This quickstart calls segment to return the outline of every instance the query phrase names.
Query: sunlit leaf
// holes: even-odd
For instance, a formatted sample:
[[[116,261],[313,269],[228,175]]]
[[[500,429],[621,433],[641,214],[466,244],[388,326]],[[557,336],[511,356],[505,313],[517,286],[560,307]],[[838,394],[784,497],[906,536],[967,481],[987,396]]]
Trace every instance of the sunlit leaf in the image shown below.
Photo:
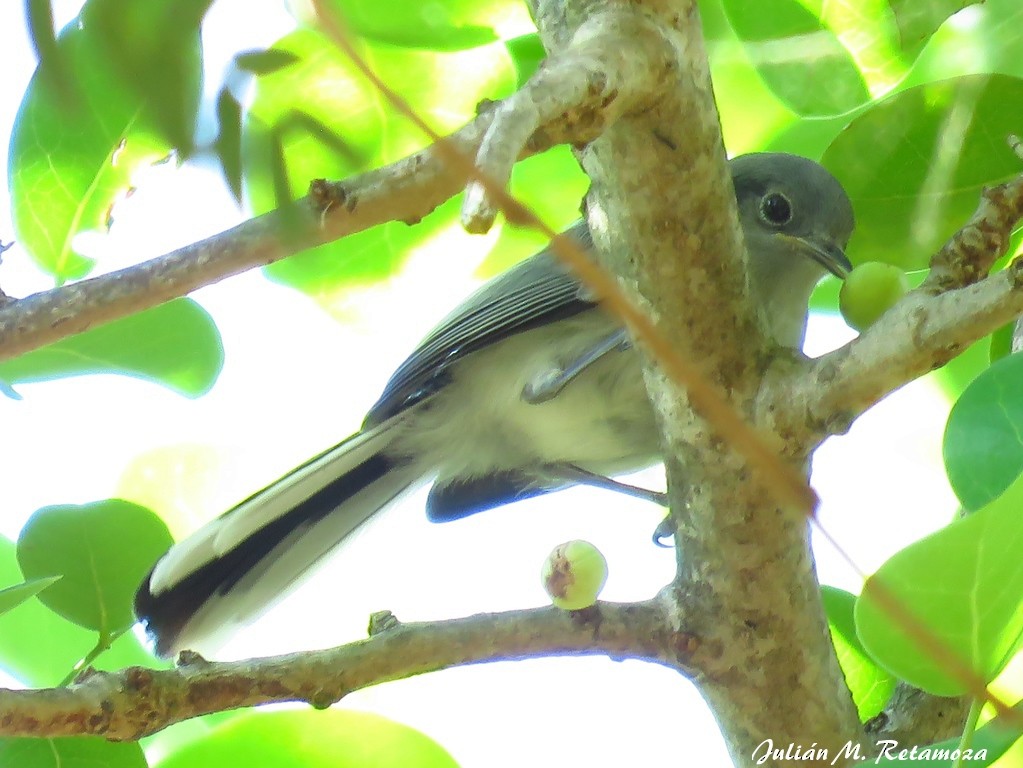
[[[336,768],[457,768],[457,763],[441,746],[419,731],[372,713],[334,709],[321,711],[303,710],[253,713],[236,718],[217,728],[207,737],[184,746],[159,762],[158,768],[218,768],[249,765],[265,768],[295,768],[299,766],[329,766]]]
[[[389,0],[386,12],[381,12],[381,5],[374,0],[326,0],[323,5],[357,35],[392,45],[441,51],[455,51],[481,46],[499,39],[501,30],[516,30],[515,34],[522,34],[532,28],[524,3],[513,0]]]
[[[175,534],[185,535],[231,506],[238,500],[224,480],[225,473],[235,478],[242,470],[230,464],[225,451],[207,445],[186,443],[162,446],[135,456],[122,473],[116,489],[117,496],[150,508],[164,520]]]
[[[12,738],[0,739],[0,765],[21,768],[147,768],[148,764],[140,745],[135,742],[112,742],[99,737],[69,737],[49,739]]]
[[[826,151],[822,161],[841,180],[852,199],[858,224],[848,250],[854,262],[884,261],[910,269],[923,268],[931,254],[975,211],[982,187],[1009,179],[1019,171],[1019,161],[1006,144],[1007,135],[1023,131],[1023,117],[1015,106],[1023,101],[1023,79],[998,75],[990,76],[968,76],[912,88],[876,103],[851,122]]]
[[[902,45],[907,49],[920,48],[934,32],[950,17],[965,7],[982,2],[982,0],[888,0],[899,27]]]
[[[149,380],[191,397],[202,395],[212,387],[223,365],[223,351],[219,332],[207,312],[190,299],[178,299],[146,311],[114,321],[0,363],[0,378],[9,384],[25,383],[86,374],[111,373],[133,376]]]
[[[163,521],[147,508],[122,500],[111,499],[88,504],[45,507],[34,513],[24,527],[17,543],[18,562],[27,579],[60,575],[63,579],[38,595],[40,600],[58,614],[82,626],[108,636],[127,628],[135,621],[132,607],[135,590],[156,559],[170,547],[172,539]]]
[[[887,703],[895,687],[896,679],[877,665],[864,648],[856,634],[854,617],[855,595],[833,587],[821,586],[821,594],[838,660],[857,709],[860,720],[864,722],[878,714]]]
[[[870,92],[853,57],[821,20],[797,0],[774,0],[770,13],[765,13],[763,3],[756,0],[724,0],[724,7],[734,30],[743,42],[747,56],[760,75],[777,96],[799,114],[819,116],[839,114],[851,110],[870,100]]]
[[[1023,631],[1023,560],[1019,556],[1023,543],[1023,531],[1019,518],[1019,495],[1011,490],[975,514],[963,518],[898,552],[867,580],[855,608],[856,630],[865,648],[882,667],[913,685],[938,696],[957,696],[969,690],[950,663],[922,646],[892,613],[884,594],[898,602],[899,616],[925,628],[949,655],[970,668],[982,681],[989,682],[998,675],[1018,648]]]
[[[117,84],[102,53],[101,44],[75,25],[60,35],[60,56],[52,57],[37,70],[24,95],[12,133],[8,168],[12,197],[19,203],[12,209],[18,240],[40,267],[55,276],[59,282],[84,276],[94,263],[74,249],[73,240],[79,232],[106,227],[110,207],[128,191],[135,170],[166,155],[172,147],[146,121],[141,99]],[[61,79],[62,66],[75,77]]]

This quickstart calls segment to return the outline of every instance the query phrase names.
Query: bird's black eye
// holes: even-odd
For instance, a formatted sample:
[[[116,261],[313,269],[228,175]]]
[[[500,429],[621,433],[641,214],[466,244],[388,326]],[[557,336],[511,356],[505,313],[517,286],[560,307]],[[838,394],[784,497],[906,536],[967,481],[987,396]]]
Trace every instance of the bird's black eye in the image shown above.
[[[772,192],[762,198],[760,204],[760,215],[764,222],[773,227],[780,227],[790,222],[792,218],[792,211],[791,204],[786,196],[778,192]]]

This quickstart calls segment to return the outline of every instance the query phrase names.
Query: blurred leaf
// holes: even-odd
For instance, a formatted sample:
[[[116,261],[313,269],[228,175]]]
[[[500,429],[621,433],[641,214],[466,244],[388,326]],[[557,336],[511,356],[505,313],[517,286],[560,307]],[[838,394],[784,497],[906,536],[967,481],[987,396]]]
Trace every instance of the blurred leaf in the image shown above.
[[[296,768],[300,766],[329,766],[339,768],[457,768],[457,763],[442,747],[425,735],[407,726],[370,713],[337,709],[301,710],[255,712],[236,718],[217,728],[207,737],[184,746],[159,762],[159,768],[221,768],[225,766],[258,766],[262,768]]]
[[[1016,0],[985,0],[982,4],[963,13],[963,23],[944,23],[928,40],[903,84],[905,88],[971,74],[1001,74],[1023,78],[1022,41],[1018,32],[1023,21],[1023,5]]]
[[[144,4],[131,0],[88,0],[79,17],[87,35],[95,38],[115,78],[147,108],[160,133],[186,156],[190,153],[197,112],[201,79],[201,46],[199,32],[201,22],[213,0],[148,0]]]
[[[994,363],[976,378],[955,403],[950,413],[943,438],[943,456],[950,483],[957,496],[968,510],[977,510],[1002,495],[1023,471],[1023,387],[1023,354],[1012,354]]]
[[[537,33],[532,33],[505,41],[506,48],[515,67],[517,78],[516,88],[521,88],[534,73],[546,56],[546,51]]]
[[[234,60],[235,64],[240,70],[259,75],[271,74],[297,62],[298,58],[290,52],[278,49],[267,49],[240,53],[235,56]]]
[[[49,577],[34,579],[15,585],[0,589],[0,615],[6,613],[40,592],[60,579],[60,576]]]
[[[218,129],[218,133],[214,146],[214,151],[220,162],[222,172],[235,200],[240,203],[242,195],[242,170],[241,147],[242,115],[241,105],[225,87],[218,94],[216,109]]]
[[[14,611],[0,616],[0,666],[27,686],[42,687],[54,685],[72,669],[96,643],[96,634],[64,620],[37,600],[30,600]],[[117,639],[109,650],[93,663],[93,667],[105,669],[120,669],[127,666],[143,664],[152,666],[156,663],[151,655],[142,649],[134,634],[126,633]],[[6,583],[24,579],[17,562],[15,544],[0,536],[0,580]]]
[[[217,379],[223,364],[223,351],[219,332],[207,312],[190,299],[177,299],[140,313],[114,321],[0,363],[0,378],[9,384],[41,381],[59,377],[101,373],[112,373],[134,376],[160,384],[187,396],[196,397],[206,393]]]
[[[1012,353],[1012,343],[1016,322],[1011,322],[1004,325],[996,331],[990,335],[989,356],[990,362],[994,363]]]
[[[123,500],[109,499],[82,505],[49,506],[36,511],[23,528],[17,544],[18,561],[26,578],[60,575],[64,579],[39,595],[39,599],[56,613],[84,627],[98,631],[104,638],[131,626],[135,621],[132,608],[135,590],[153,564],[174,543],[165,524],[149,509]]]
[[[907,49],[920,49],[926,42],[948,18],[967,6],[982,2],[982,0],[888,0],[897,22],[903,47]]]
[[[0,739],[0,765],[16,768],[147,768],[148,764],[140,745],[135,742],[111,742],[99,737],[69,737],[49,739],[11,738]]]
[[[857,709],[861,722],[865,722],[879,713],[887,703],[895,687],[896,680],[874,662],[856,635],[854,615],[856,596],[834,587],[821,586],[821,594],[838,660]]]
[[[484,45],[500,39],[494,25],[513,26],[524,32],[532,28],[524,4],[515,0],[389,0],[386,12],[381,12],[381,5],[375,0],[327,0],[322,4],[354,33],[368,39],[403,47],[427,49],[435,51],[458,51]]]
[[[242,470],[229,462],[229,451],[198,443],[187,443],[161,446],[134,456],[122,472],[116,488],[117,497],[148,507],[158,514],[175,534],[186,535],[234,504],[238,496],[230,487]],[[225,482],[225,475],[230,475],[232,482]]]
[[[735,32],[743,42],[748,59],[776,95],[796,112],[803,115],[824,116],[847,112],[870,100],[870,94],[862,75],[852,56],[820,19],[796,0],[774,0],[770,12],[765,12],[763,3],[758,0],[724,0],[723,5]]]
[[[906,610],[905,617],[924,627],[952,655],[989,683],[996,677],[1018,648],[1023,631],[1023,574],[1019,554],[1023,545],[1023,527],[1019,526],[1019,491],[1023,489],[1023,480],[1019,480],[1011,490],[978,512],[962,519],[898,552],[867,580],[855,610],[856,630],[864,646],[879,665],[923,691],[941,696],[955,696],[968,692],[962,681],[950,672],[945,658],[935,658],[910,637],[885,608],[888,601],[878,597],[879,585]]]
[[[253,208],[259,213],[275,207],[274,179],[283,186],[273,167],[279,162],[286,168],[290,196],[304,194],[312,178],[343,178],[391,162],[425,146],[429,140],[402,116],[398,115],[380,93],[361,76],[329,40],[307,29],[287,36],[273,47],[297,56],[295,65],[258,79],[256,94],[244,127],[243,150],[245,189]],[[511,91],[516,78],[507,51],[501,46],[439,55],[369,43],[359,43],[362,52],[372,63],[376,72],[410,101],[412,107],[440,133],[450,132],[472,118],[479,99],[502,96]],[[413,247],[457,222],[458,201],[448,201],[414,227],[400,222],[391,222],[277,262],[264,270],[268,277],[325,301],[346,284],[379,280],[393,273]],[[274,150],[279,141],[283,152]]]
[[[8,169],[15,227],[19,240],[37,264],[60,282],[85,276],[94,263],[73,249],[73,237],[84,230],[104,228],[111,206],[127,192],[136,169],[166,156],[172,146],[155,135],[139,97],[120,85],[110,70],[101,42],[73,24],[60,35],[59,56],[51,56],[36,71],[24,95],[12,132]],[[61,77],[65,69],[73,77]]]
[[[1018,172],[1018,160],[1005,143],[1007,135],[1023,131],[1023,116],[1015,106],[1023,100],[1023,79],[998,75],[990,76],[968,76],[908,89],[877,103],[853,120],[824,153],[822,162],[840,179],[852,199],[858,223],[848,250],[854,263],[884,261],[909,269],[923,268],[934,251],[967,220],[976,207],[983,187],[1009,179]]]
[[[822,20],[851,55],[866,82],[871,96],[877,98],[887,93],[903,79],[909,69],[910,61],[899,45],[899,33],[894,15],[889,8],[887,0],[833,0],[822,4]]]
[[[513,170],[510,185],[510,192],[531,208],[543,220],[557,230],[565,229],[581,216],[581,204],[589,183],[568,146],[558,146],[549,151],[518,163]],[[547,238],[535,229],[504,224],[497,241],[476,273],[480,278],[490,278],[548,245]]]

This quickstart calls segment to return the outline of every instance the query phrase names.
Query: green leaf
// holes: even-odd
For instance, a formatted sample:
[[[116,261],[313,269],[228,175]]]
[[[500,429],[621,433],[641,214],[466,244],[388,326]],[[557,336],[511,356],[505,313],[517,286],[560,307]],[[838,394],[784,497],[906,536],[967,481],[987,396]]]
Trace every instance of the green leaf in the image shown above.
[[[96,643],[96,635],[61,618],[37,600],[30,600],[15,610],[0,616],[0,666],[27,686],[44,687],[56,684],[73,668]],[[127,666],[145,664],[151,666],[155,663],[152,655],[142,649],[134,633],[126,633],[116,640],[111,648],[92,664],[95,668],[120,669]],[[9,583],[23,578],[17,562],[15,544],[0,536],[0,580]]]
[[[918,753],[921,757],[908,763],[916,768],[961,768],[968,765],[974,768],[984,768],[994,764],[1009,751],[1020,738],[1023,732],[1006,717],[997,716],[980,727],[973,736],[971,746],[972,756],[960,763],[956,763],[953,757],[942,757],[960,748],[960,738],[956,737],[924,747],[918,747]],[[882,757],[865,761],[861,764],[899,766],[907,766],[907,758],[896,757],[901,746],[893,749],[892,757]],[[1023,707],[1017,705],[1011,709],[1017,719],[1023,714]],[[922,748],[930,750],[930,757],[922,757]],[[987,753],[985,758],[979,757],[980,749]]]
[[[375,0],[329,0],[321,4],[354,33],[365,38],[397,46],[426,49],[436,51],[458,51],[484,45],[500,39],[494,26],[511,27],[524,32],[532,28],[524,4],[515,0],[444,0],[440,2],[424,2],[420,0],[389,0],[386,12],[381,12],[381,5]]]
[[[517,87],[521,88],[534,73],[546,56],[546,51],[537,33],[531,33],[505,41],[509,55],[515,67],[517,75]]]
[[[990,339],[989,356],[990,362],[994,363],[1012,353],[1012,342],[1015,330],[1015,322],[1011,322],[1006,324],[991,334]]]
[[[17,558],[23,572],[27,578],[61,575],[64,579],[39,595],[39,599],[56,613],[81,626],[98,631],[105,638],[131,626],[135,620],[132,607],[135,591],[155,561],[169,548],[173,541],[163,521],[147,508],[123,500],[109,499],[88,504],[45,507],[35,512],[23,528],[17,544]]]
[[[396,111],[328,39],[308,30],[299,30],[273,46],[298,58],[294,65],[257,79],[256,96],[248,113],[243,136],[244,190],[258,213],[276,206],[274,170],[280,144],[292,196],[303,194],[313,178],[343,178],[389,163],[425,146],[429,140]],[[515,73],[505,48],[496,46],[440,55],[356,41],[381,78],[396,87],[422,117],[443,134],[470,120],[480,99],[502,97],[514,87]],[[344,286],[375,281],[391,275],[403,262],[410,250],[457,223],[458,200],[442,205],[415,227],[394,221],[267,266],[265,274],[272,279],[303,291],[326,303]]]
[[[763,3],[758,0],[724,0],[724,7],[735,32],[743,42],[749,60],[763,79],[779,98],[796,112],[803,115],[824,116],[847,112],[870,100],[870,92],[853,57],[821,20],[797,0],[774,0],[769,13],[765,13]]]
[[[1023,100],[1023,79],[1000,75],[963,77],[915,87],[878,102],[852,121],[825,152],[822,162],[840,179],[853,201],[858,226],[848,249],[854,262],[883,261],[911,270],[925,267],[931,254],[966,221],[976,207],[983,187],[1007,180],[1018,172],[1018,160],[1005,143],[1007,135],[1023,130],[1017,105]]]
[[[112,205],[127,193],[136,169],[167,155],[171,146],[147,127],[141,102],[118,85],[106,70],[98,42],[74,25],[59,37],[60,56],[50,56],[37,70],[24,95],[12,132],[8,171],[12,198],[19,203],[12,208],[17,237],[38,265],[61,281],[85,276],[94,263],[73,247],[73,238],[82,231],[106,228]],[[73,73],[73,77],[61,77],[66,72]]]
[[[838,660],[857,709],[861,722],[865,722],[879,713],[887,703],[895,687],[896,680],[874,662],[856,635],[854,617],[855,595],[833,587],[821,586],[821,594]]]
[[[336,768],[457,768],[457,763],[442,747],[425,735],[407,726],[370,713],[337,709],[301,710],[251,713],[231,720],[213,731],[208,737],[190,743],[159,761],[158,768],[217,768],[249,765],[264,768],[294,768],[298,766],[329,766]]]
[[[1023,490],[1023,477],[1014,488],[984,508],[907,547],[888,560],[866,582],[855,609],[856,630],[863,645],[880,666],[922,690],[942,697],[965,694],[969,688],[952,670],[949,659],[953,657],[986,682],[994,680],[1015,653],[1023,635],[1023,561],[1019,556],[1023,543],[1017,491]],[[942,645],[941,657],[921,645],[905,627],[910,622]],[[899,607],[899,615],[892,616],[892,601]]]
[[[6,613],[37,594],[60,579],[60,576],[49,577],[34,579],[15,585],[0,590],[0,615]]]
[[[47,739],[15,738],[0,739],[0,765],[21,768],[147,768],[148,764],[140,745],[135,742],[111,742],[99,737],[74,737]]]
[[[109,323],[0,363],[0,378],[9,384],[41,381],[59,377],[101,373],[112,373],[133,376],[157,383],[189,397],[199,397],[211,388],[222,368],[224,358],[220,335],[212,319],[204,309],[190,299],[178,299],[137,314]]]
[[[898,25],[902,46],[907,49],[920,49],[927,41],[947,19],[965,7],[982,2],[982,0],[888,0]]]
[[[200,24],[213,0],[148,0],[144,4],[133,0],[89,0],[79,16],[87,34],[96,40],[109,68],[118,82],[144,104],[160,134],[186,156],[191,153],[193,131],[197,116],[201,81],[201,47],[199,33]]]
[[[1023,472],[1023,396],[1023,355],[1012,354],[994,363],[976,378],[955,403],[949,415],[943,439],[943,455],[947,474],[953,489],[967,510],[977,510],[1002,495]]]

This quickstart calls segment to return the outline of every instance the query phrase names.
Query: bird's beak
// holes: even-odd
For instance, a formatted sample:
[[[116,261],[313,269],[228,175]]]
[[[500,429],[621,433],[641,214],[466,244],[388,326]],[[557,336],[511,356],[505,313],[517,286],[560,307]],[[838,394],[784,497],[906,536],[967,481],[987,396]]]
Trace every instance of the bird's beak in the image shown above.
[[[844,279],[852,270],[852,265],[842,249],[832,241],[823,239],[800,237],[780,233],[776,236],[786,239],[793,250],[811,258],[822,266],[829,272],[840,279]]]

